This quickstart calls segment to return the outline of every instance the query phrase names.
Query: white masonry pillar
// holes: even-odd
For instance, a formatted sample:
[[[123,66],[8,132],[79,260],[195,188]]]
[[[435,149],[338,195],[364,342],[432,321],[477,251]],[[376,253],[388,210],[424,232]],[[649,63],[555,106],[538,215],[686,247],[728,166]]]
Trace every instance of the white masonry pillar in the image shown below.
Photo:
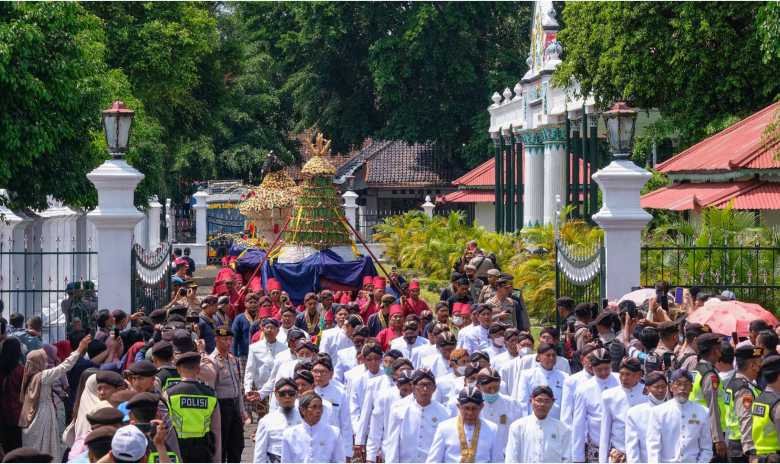
[[[134,204],[134,190],[145,176],[122,159],[110,159],[88,174],[87,178],[95,185],[98,193],[98,206],[88,214],[88,218],[96,228],[98,239],[98,308],[121,309],[131,314],[131,268],[130,264],[133,233],[135,226],[143,217]]]
[[[428,218],[433,218],[434,211],[435,209],[435,205],[431,200],[430,196],[426,194],[425,201],[421,206],[424,212]]]
[[[541,224],[543,220],[544,206],[544,148],[542,136],[539,131],[528,131],[523,134],[523,139],[525,154],[525,159],[527,164],[524,170],[524,192],[523,196],[524,200],[524,226],[535,226]]]
[[[543,128],[544,138],[544,224],[552,224],[554,221],[557,207],[556,202],[556,197],[566,199],[565,172],[566,165],[565,161],[566,153],[564,128],[557,126]]]
[[[197,192],[193,196],[197,202],[194,204],[195,213],[196,242],[194,247],[191,247],[191,257],[199,267],[207,265],[207,203],[208,193],[202,190]]]
[[[630,159],[613,160],[609,165],[593,175],[593,179],[598,183],[602,192],[603,205],[600,211],[591,217],[604,230],[606,258],[606,297],[610,300],[617,300],[640,283],[641,247],[641,231],[653,217],[640,207],[640,190],[651,177],[650,173],[634,164]]]
[[[357,212],[358,206],[356,202],[358,196],[355,192],[351,190],[347,190],[342,196],[344,200],[344,209],[345,217],[351,226],[357,231]]]
[[[157,196],[153,196],[149,201],[146,213],[147,217],[148,233],[148,249],[152,251],[156,250],[160,244],[160,217],[162,205],[159,202]]]

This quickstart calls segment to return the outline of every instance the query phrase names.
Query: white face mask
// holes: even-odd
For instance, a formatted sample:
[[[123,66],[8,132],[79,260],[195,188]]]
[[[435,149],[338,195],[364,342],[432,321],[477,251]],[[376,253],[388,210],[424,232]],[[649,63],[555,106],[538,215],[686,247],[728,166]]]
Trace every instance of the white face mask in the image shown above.
[[[504,345],[504,337],[497,337],[493,339],[494,346],[495,345],[499,347],[503,347]]]
[[[518,355],[520,356],[524,356],[533,353],[533,349],[530,347],[521,347],[518,351]]]
[[[453,316],[452,319],[453,324],[457,326],[459,326],[463,324],[463,318],[460,316]]]
[[[650,394],[648,396],[648,400],[651,404],[656,405],[658,405],[663,403],[666,401],[665,397],[664,399],[657,399],[654,395]]]
[[[461,376],[465,375],[466,367],[467,366],[457,366],[455,369],[456,373]]]

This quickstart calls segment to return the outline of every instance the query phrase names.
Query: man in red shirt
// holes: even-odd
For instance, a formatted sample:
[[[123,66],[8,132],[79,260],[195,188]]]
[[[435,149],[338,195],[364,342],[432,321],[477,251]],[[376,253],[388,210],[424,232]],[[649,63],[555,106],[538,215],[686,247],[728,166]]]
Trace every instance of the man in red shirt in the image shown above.
[[[364,321],[367,321],[370,316],[375,313],[378,312],[381,306],[382,298],[385,293],[386,279],[380,276],[376,276],[373,280],[373,292],[368,302],[361,306],[360,314]]]
[[[376,341],[380,344],[384,352],[388,351],[390,347],[390,343],[395,339],[403,336],[404,311],[400,305],[395,304],[390,307],[389,316],[389,322],[388,327],[380,331],[376,337]]]
[[[282,303],[280,299],[282,291],[282,287],[279,281],[275,278],[268,278],[266,285],[266,291],[270,299],[273,309],[272,313],[274,319],[280,320],[281,314]]]
[[[400,298],[402,306],[406,314],[414,314],[420,317],[423,311],[429,310],[429,307],[426,302],[420,299],[420,285],[418,280],[414,279],[409,283],[408,290],[408,296],[403,296]]]

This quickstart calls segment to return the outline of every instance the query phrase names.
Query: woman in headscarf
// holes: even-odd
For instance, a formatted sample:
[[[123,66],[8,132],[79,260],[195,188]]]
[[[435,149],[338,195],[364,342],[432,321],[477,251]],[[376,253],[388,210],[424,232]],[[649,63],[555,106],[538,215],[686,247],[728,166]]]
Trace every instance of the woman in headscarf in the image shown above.
[[[64,447],[61,437],[65,426],[64,415],[60,421],[53,399],[53,386],[60,378],[64,377],[86,351],[92,337],[88,335],[82,339],[76,351],[74,352],[60,364],[52,368],[47,368],[48,362],[48,355],[44,349],[35,350],[28,352],[20,396],[23,405],[19,420],[19,425],[22,429],[22,443],[24,447],[33,448],[53,456],[56,461],[63,457]]]
[[[52,384],[52,401],[55,407],[58,422],[67,423],[67,415],[65,405],[68,396],[69,386],[67,376],[63,376]],[[60,358],[56,347],[49,344],[44,344],[42,348],[47,353],[47,368],[52,368],[58,365],[61,359],[66,358]]]
[[[21,386],[24,373],[24,368],[21,362],[22,356],[21,344],[18,338],[12,337],[5,339],[0,345],[0,444],[6,453],[22,446],[21,430],[18,423],[22,405],[20,398]]]

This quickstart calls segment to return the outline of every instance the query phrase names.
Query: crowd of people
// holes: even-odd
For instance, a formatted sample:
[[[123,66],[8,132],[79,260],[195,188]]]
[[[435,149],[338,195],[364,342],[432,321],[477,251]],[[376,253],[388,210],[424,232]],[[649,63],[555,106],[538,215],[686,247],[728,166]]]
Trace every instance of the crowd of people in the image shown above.
[[[532,328],[527,309],[509,274],[501,271],[495,260],[470,241],[435,306],[423,301],[418,280],[406,280],[394,269],[386,277],[366,276],[360,289],[323,290],[307,294],[297,306],[274,277],[254,287],[226,259],[209,295],[200,296],[186,257],[176,257],[172,299],[164,308],[130,313],[86,306],[81,287],[72,286],[62,308],[68,319],[68,339],[44,344],[40,318],[13,313],[3,324],[0,346],[0,443],[6,462],[241,462],[249,423],[256,422],[252,462],[780,462],[780,361],[777,332],[762,320],[749,321],[749,337],[713,333],[707,326],[686,321],[710,297],[695,287],[685,291],[685,304],[675,305],[664,282],[656,284],[656,296],[640,306],[630,300],[604,306],[563,297],[555,301],[556,326]]]

